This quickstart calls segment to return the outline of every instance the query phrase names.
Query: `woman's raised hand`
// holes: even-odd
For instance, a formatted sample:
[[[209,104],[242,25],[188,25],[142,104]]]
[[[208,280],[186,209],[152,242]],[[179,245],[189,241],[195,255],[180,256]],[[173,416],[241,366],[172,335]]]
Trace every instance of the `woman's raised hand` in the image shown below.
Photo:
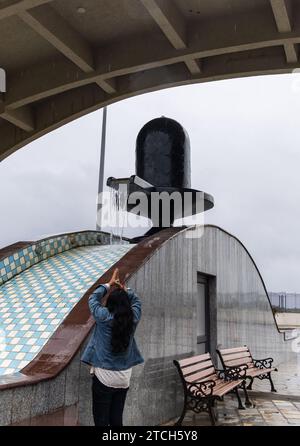
[[[110,280],[109,283],[110,286],[116,286],[122,289],[126,290],[125,282],[129,275],[130,274],[126,274],[125,278],[124,279],[121,284],[121,282],[119,276],[119,271],[117,267],[114,271]]]
[[[110,280],[109,283],[110,286],[117,285],[119,285],[120,281],[119,276],[119,271],[117,267],[114,271]]]
[[[125,292],[127,289],[127,288],[125,284],[125,282],[129,276],[129,274],[127,273],[123,281],[122,280],[122,284],[119,280],[119,284],[118,284],[120,288],[122,288]]]

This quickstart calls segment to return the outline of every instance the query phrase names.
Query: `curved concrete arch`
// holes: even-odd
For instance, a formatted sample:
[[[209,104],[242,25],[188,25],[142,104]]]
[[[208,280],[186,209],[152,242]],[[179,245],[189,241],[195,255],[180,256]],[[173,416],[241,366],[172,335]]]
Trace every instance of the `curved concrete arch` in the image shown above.
[[[103,0],[85,0],[80,9],[74,0],[8,0],[0,8],[0,59],[7,74],[7,92],[0,97],[0,161],[33,140],[77,118],[111,103],[140,94],[170,87],[202,82],[263,74],[287,73],[299,67],[298,48],[300,41],[300,28],[296,19],[299,8],[298,2],[286,0],[256,0],[252,2],[220,2],[216,0],[204,0],[196,9],[194,0]]]

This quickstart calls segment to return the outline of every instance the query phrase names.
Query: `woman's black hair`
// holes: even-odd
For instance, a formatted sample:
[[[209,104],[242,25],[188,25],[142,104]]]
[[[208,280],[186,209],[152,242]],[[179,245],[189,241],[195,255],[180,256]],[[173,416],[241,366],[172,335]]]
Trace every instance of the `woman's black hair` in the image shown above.
[[[114,316],[112,324],[112,332],[111,345],[113,353],[121,353],[126,351],[129,345],[130,339],[133,332],[134,321],[132,309],[130,303],[127,292],[122,289],[114,289],[110,294],[107,301],[107,307],[110,313],[112,313]]]

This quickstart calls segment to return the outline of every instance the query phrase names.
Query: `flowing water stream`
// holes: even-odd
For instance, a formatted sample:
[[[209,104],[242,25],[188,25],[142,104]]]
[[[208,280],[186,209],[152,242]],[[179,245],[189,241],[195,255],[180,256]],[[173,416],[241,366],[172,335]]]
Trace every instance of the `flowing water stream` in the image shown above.
[[[110,230],[110,244],[123,244],[123,235],[126,216],[126,210],[127,194],[125,197],[124,191],[119,189],[110,188],[110,223],[111,221]]]

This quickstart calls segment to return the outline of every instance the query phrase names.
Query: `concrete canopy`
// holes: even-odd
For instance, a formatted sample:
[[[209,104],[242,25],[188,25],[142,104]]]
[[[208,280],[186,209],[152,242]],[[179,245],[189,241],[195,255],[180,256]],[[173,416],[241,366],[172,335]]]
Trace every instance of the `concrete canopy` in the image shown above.
[[[298,48],[300,41],[300,2],[295,0],[79,0],[0,0],[0,67],[7,72],[7,91],[0,96],[0,161],[28,143],[62,125],[90,112],[124,98],[173,86],[252,75],[290,72],[299,67]]]

